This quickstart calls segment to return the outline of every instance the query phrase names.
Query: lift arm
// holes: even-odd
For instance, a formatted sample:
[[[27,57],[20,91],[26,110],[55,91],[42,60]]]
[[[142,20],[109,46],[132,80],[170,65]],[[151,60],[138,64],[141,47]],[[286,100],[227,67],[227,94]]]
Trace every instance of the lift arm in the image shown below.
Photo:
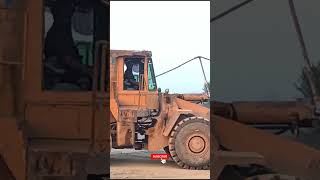
[[[247,126],[229,119],[224,118],[219,116],[213,115],[214,122],[213,127],[214,127],[213,132],[216,138],[223,147],[233,152],[255,152],[263,156],[268,166],[278,173],[292,175],[303,178],[307,180],[311,180],[320,179],[320,152],[317,150],[297,142],[260,130]]]

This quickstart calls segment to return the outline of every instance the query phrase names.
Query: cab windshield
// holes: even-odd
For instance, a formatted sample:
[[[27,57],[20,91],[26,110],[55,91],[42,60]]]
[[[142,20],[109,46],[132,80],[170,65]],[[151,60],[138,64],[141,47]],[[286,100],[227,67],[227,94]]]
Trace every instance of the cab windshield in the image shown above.
[[[152,59],[150,58],[148,61],[148,90],[151,91],[156,91],[157,89],[156,81],[153,67]]]

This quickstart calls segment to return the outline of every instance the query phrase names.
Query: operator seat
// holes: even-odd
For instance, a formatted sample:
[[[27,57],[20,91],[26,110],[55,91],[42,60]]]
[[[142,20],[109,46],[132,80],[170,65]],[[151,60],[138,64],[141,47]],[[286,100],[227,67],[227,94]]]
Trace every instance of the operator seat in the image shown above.
[[[139,86],[134,78],[133,74],[132,69],[133,64],[131,63],[127,63],[127,68],[124,74],[124,90],[139,90]]]

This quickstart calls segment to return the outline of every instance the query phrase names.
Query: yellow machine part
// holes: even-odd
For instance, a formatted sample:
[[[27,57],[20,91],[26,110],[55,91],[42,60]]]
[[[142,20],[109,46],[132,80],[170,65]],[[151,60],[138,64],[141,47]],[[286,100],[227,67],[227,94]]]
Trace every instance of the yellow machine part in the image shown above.
[[[15,180],[15,179],[10,170],[7,166],[5,161],[4,159],[0,157],[0,179],[11,180]]]
[[[26,174],[26,154],[27,150],[25,144],[25,139],[21,130],[17,129],[17,125],[15,119],[9,118],[1,118],[0,123],[0,133],[1,131],[0,140],[0,164],[2,164],[0,168],[0,177],[7,176],[11,176],[12,173],[16,180],[25,180]],[[5,178],[0,178],[1,180]]]
[[[25,16],[22,9],[19,9],[24,1],[19,2],[14,0],[9,8],[3,3],[6,1],[0,1],[0,179],[8,180],[12,179],[19,180],[25,180],[26,176],[26,154],[27,150],[25,146],[25,139],[23,135],[22,129],[18,129],[23,115],[23,105],[21,96],[22,91],[21,84],[22,86],[23,54],[24,54],[23,47]]]
[[[229,150],[237,152],[255,152],[263,156],[268,166],[278,173],[292,175],[304,178],[302,179],[313,180],[320,179],[320,151],[289,139],[247,126],[229,119],[213,115],[213,132],[220,145]]]

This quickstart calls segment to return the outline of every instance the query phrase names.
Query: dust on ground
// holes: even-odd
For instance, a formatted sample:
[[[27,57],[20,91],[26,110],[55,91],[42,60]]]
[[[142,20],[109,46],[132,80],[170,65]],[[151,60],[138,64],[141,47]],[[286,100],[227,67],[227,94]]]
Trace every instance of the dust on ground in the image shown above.
[[[210,174],[209,170],[188,170],[182,169],[176,165],[174,161],[172,160],[167,161],[167,163],[163,164],[158,160],[150,160],[150,153],[164,153],[163,151],[151,152],[144,150],[118,149],[119,150],[113,149],[111,152],[111,164],[110,168],[111,174],[111,179],[210,179]],[[301,128],[299,136],[295,137],[289,132],[284,133],[283,136],[290,139],[300,142],[316,149],[320,150],[320,145],[319,141],[320,137],[320,125],[315,125],[315,128]]]
[[[164,151],[151,151],[143,150],[121,149],[112,149],[110,156],[110,173],[111,179],[210,179],[210,170],[189,170],[180,168],[173,160],[169,160],[164,164],[161,163],[160,160],[150,160],[150,153],[164,153]]]

